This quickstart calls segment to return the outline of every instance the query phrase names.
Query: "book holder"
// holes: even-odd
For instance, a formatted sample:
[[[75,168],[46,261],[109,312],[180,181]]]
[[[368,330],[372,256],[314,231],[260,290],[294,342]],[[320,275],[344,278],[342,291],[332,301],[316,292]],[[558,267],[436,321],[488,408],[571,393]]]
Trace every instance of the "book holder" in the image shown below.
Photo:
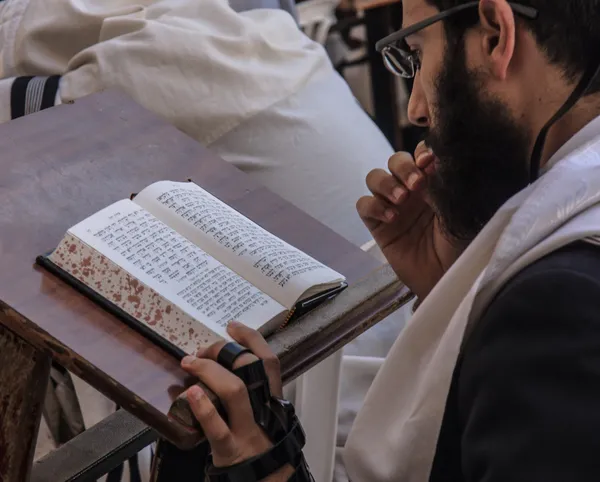
[[[350,286],[332,302],[328,302],[268,340],[280,358],[285,382],[289,382],[336,351],[411,298],[391,270],[310,217],[251,179],[118,91],[107,91],[0,125],[0,148],[3,153],[3,185],[0,191],[1,219],[0,241],[3,269],[0,273],[0,392],[5,408],[0,421],[0,453],[6,463],[0,463],[0,480],[37,481],[95,480],[159,437],[180,451],[198,447],[203,438],[181,393],[194,382],[180,367],[177,360],[47,272],[34,266],[35,257],[53,248],[69,227],[109,204],[158,180],[192,178],[207,190],[281,238],[346,276]],[[124,409],[78,436],[32,466],[33,453],[52,360],[77,375]],[[154,477],[165,477],[159,466]]]

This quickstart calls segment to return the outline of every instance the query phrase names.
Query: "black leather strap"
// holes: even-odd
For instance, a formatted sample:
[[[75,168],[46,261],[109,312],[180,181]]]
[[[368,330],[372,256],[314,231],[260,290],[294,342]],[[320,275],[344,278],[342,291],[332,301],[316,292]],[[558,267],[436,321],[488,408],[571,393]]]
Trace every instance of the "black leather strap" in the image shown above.
[[[263,361],[259,359],[254,362],[233,370],[233,373],[240,378],[249,389],[259,386],[266,385],[268,390],[269,384],[267,374],[265,370]],[[266,392],[270,394],[270,389]],[[268,396],[265,400],[265,403],[268,399]]]
[[[275,432],[269,430],[272,416],[270,408],[270,390],[268,378],[262,360],[258,360],[250,364],[240,367],[232,372],[241,379],[247,387],[251,405],[254,415],[255,420],[263,429],[272,440],[277,440],[276,436],[281,434],[280,430]]]
[[[530,162],[530,183],[535,182],[539,175],[540,164],[547,135],[551,127],[571,109],[587,92],[590,88],[600,77],[600,64],[596,59],[592,64],[584,73],[577,86],[563,105],[543,127],[538,136],[534,145]]]
[[[251,350],[244,347],[235,342],[229,342],[222,347],[217,357],[217,362],[228,370],[233,372],[233,367],[234,363],[238,357],[245,353],[251,353]]]
[[[292,425],[295,413],[290,403],[282,400],[271,398],[269,383],[262,359],[257,361],[234,370],[233,373],[241,379],[247,387],[252,409],[256,423],[261,427],[271,440],[278,440],[286,434]],[[291,407],[291,411],[283,408],[284,405]]]
[[[305,434],[298,420],[296,419],[292,429],[277,443],[267,452],[239,464],[222,468],[216,468],[210,463],[207,468],[206,475],[210,482],[259,482],[289,463],[296,464],[300,459],[302,455],[302,450],[305,444]]]
[[[302,455],[300,462],[296,465],[294,473],[286,482],[314,482],[314,479],[305,460]]]

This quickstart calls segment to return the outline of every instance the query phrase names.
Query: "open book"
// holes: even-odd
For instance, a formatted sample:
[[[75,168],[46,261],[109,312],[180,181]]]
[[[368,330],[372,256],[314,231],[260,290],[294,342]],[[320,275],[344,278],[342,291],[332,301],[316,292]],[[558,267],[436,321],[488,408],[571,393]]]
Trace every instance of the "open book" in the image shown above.
[[[346,285],[344,277],[268,232],[192,182],[161,181],[151,185],[134,197],[116,202],[69,229],[57,248],[50,255],[38,257],[37,262],[62,278],[172,353],[181,356],[222,338],[229,339],[225,329],[230,320],[236,320],[267,335],[342,290]]]

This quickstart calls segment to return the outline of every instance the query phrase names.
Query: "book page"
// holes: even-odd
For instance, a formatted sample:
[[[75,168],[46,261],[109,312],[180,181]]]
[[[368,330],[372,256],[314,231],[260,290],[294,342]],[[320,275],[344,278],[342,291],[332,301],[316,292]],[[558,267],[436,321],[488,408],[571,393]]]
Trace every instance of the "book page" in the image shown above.
[[[72,228],[69,232],[108,258],[188,314],[220,335],[228,338],[225,330],[228,322],[235,319],[256,330],[286,309],[281,305],[166,225],[140,206],[128,200],[123,200],[112,205]]]
[[[145,189],[135,198],[135,202],[144,207],[164,222],[186,237],[286,307],[290,310],[305,291],[316,285],[339,282],[344,280],[343,276],[273,235],[192,182],[180,183],[163,181],[154,184]]]
[[[144,283],[140,281],[118,265],[72,234],[67,233],[61,242],[50,256],[50,260],[57,266],[83,284],[94,289],[95,293],[107,300],[159,336],[187,354],[195,354],[199,348],[207,347],[223,338],[205,325],[200,323]]]

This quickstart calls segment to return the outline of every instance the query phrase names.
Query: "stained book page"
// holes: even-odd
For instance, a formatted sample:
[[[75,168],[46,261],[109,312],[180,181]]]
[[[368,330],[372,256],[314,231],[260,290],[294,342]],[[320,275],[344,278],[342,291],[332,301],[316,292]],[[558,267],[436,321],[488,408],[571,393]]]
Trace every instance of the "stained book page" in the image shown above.
[[[220,335],[226,337],[225,329],[228,322],[234,319],[256,329],[284,312],[285,308],[169,227],[138,205],[128,200],[123,200],[112,205],[89,218],[69,230],[69,234],[73,235],[115,263],[188,314]]]
[[[286,307],[292,308],[304,292],[317,285],[337,284],[344,280],[343,276],[265,230],[195,184],[161,181],[146,188],[135,198],[135,202],[144,207],[164,222],[186,237]]]
[[[115,305],[163,338],[179,348],[187,354],[195,354],[199,348],[208,346],[222,338],[206,326],[200,323],[145,284],[131,275],[108,258],[71,234],[67,234],[51,255],[51,260],[58,266],[89,287],[101,296]]]

